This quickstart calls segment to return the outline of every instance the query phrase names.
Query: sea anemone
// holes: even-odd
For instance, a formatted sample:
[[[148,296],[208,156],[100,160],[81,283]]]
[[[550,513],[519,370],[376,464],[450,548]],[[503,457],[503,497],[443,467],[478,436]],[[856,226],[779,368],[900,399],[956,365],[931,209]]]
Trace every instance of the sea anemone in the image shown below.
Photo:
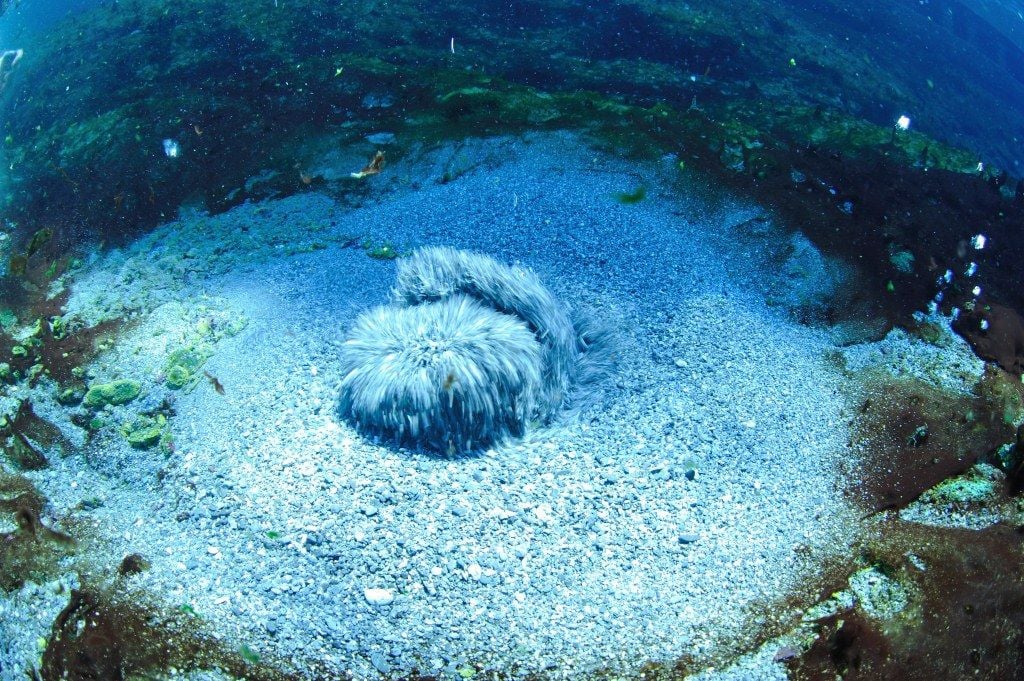
[[[399,263],[393,304],[368,311],[357,319],[342,349],[341,414],[364,432],[403,444],[420,446],[448,453],[470,451],[524,435],[529,425],[548,424],[564,406],[586,404],[592,392],[586,389],[606,374],[611,366],[610,333],[582,317],[574,323],[567,310],[530,271],[501,264],[484,255],[447,248],[423,248]]]
[[[394,295],[399,304],[413,305],[457,294],[470,296],[498,311],[518,318],[527,324],[543,347],[543,365],[540,370],[544,378],[539,404],[542,421],[548,421],[560,408],[574,379],[579,353],[578,335],[566,308],[550,293],[534,273],[522,268],[503,265],[486,255],[444,247],[429,247],[420,249],[399,264]]]
[[[341,411],[360,428],[404,443],[424,446],[449,453],[488,446],[509,436],[522,436],[529,420],[536,418],[541,377],[541,346],[533,332],[519,319],[487,308],[467,296],[455,295],[444,299],[411,307],[382,306],[365,313],[356,322],[342,350],[343,373]]]

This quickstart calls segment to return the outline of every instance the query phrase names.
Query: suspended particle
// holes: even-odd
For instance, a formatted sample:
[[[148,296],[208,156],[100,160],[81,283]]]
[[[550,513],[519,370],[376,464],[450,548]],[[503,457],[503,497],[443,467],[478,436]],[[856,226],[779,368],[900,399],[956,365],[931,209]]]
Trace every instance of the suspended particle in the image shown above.
[[[168,138],[163,140],[162,144],[165,155],[169,158],[177,158],[180,154],[180,145],[176,140]]]

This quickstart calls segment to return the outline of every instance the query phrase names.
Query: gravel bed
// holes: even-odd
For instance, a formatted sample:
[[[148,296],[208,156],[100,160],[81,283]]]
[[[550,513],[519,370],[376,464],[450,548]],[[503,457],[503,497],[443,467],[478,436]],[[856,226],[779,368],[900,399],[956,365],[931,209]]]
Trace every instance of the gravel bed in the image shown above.
[[[769,609],[853,539],[856,512],[844,505],[835,476],[848,436],[843,374],[828,358],[836,349],[827,332],[793,322],[793,308],[819,292],[779,263],[779,228],[769,223],[754,237],[746,226],[763,212],[680,173],[673,158],[641,164],[598,152],[570,134],[484,140],[409,154],[386,185],[360,208],[345,209],[317,192],[238,208],[220,216],[186,215],[125,248],[90,261],[72,284],[71,310],[91,321],[131,310],[137,317],[129,332],[90,369],[95,381],[128,376],[143,383],[143,397],[106,413],[112,423],[164,401],[172,407],[173,453],[129,448],[114,428],[94,439],[85,455],[63,458],[32,477],[61,513],[93,495],[103,502],[86,513],[109,537],[109,564],[136,550],[153,565],[131,582],[175,607],[186,603],[229,638],[309,675],[398,676],[411,670],[457,679],[479,666],[567,679],[600,669],[634,671],[646,660],[670,661],[688,654],[711,665],[749,647]],[[367,440],[337,416],[337,352],[348,325],[366,307],[387,302],[395,267],[346,241],[357,234],[406,249],[431,243],[470,249],[529,267],[568,305],[612,325],[618,341],[618,369],[584,411],[494,450],[453,458],[391,448]],[[214,338],[204,370],[214,378],[174,392],[162,384],[165,358],[207,320],[245,319],[244,329]],[[458,154],[477,160],[444,184],[439,170]],[[615,197],[641,186],[647,197],[631,205]],[[765,652],[759,678],[782,678]],[[717,678],[747,678],[741,666]]]

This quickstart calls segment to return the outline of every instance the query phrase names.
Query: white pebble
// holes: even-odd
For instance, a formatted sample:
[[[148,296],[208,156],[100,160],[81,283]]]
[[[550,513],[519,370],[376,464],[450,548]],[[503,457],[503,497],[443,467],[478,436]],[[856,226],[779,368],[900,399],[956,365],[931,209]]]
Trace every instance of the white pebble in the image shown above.
[[[390,590],[381,588],[366,588],[364,591],[364,596],[367,602],[372,605],[387,605],[394,601],[394,595]]]

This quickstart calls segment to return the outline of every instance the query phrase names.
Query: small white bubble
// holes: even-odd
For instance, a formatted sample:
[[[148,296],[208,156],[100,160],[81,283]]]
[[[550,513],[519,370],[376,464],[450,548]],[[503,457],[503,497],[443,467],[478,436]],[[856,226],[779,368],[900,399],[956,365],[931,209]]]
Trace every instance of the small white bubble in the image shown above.
[[[987,239],[983,234],[978,234],[971,238],[972,247],[976,250],[980,250],[984,248],[986,243]]]
[[[988,329],[989,327],[989,322],[985,319],[981,320],[979,325],[980,329],[984,331]]]
[[[970,277],[977,273],[978,268],[977,263],[971,261],[965,271],[965,276]]]
[[[898,129],[903,130],[907,130],[910,126],[911,120],[907,115],[900,115],[895,124]]]
[[[980,286],[974,286],[971,291],[973,296],[976,297],[980,296],[982,290]]]

